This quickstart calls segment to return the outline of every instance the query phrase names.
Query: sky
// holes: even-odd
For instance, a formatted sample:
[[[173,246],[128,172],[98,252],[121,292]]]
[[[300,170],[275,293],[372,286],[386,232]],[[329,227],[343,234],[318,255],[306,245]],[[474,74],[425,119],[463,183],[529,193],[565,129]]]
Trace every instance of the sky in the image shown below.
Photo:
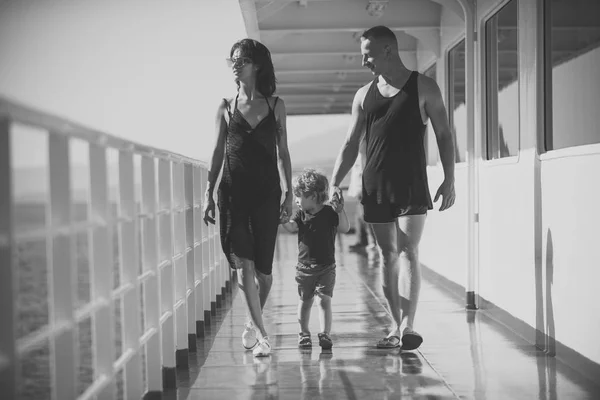
[[[0,96],[27,106],[121,138],[167,150],[205,161],[210,157],[214,135],[214,116],[221,98],[231,96],[235,90],[233,78],[224,61],[232,44],[246,35],[238,0],[224,0],[206,2],[194,0],[178,0],[168,3],[157,0],[55,1],[30,0],[26,1],[3,1],[0,7]],[[308,137],[326,134],[331,130],[338,136],[347,129],[348,115],[336,116],[289,116],[288,121],[288,137],[293,152],[295,143],[305,143]],[[13,136],[13,161],[15,167],[43,166],[47,162],[47,139],[45,133],[16,125]],[[73,154],[73,164],[87,164],[87,156],[81,151]],[[308,155],[302,150],[299,159],[305,160]]]

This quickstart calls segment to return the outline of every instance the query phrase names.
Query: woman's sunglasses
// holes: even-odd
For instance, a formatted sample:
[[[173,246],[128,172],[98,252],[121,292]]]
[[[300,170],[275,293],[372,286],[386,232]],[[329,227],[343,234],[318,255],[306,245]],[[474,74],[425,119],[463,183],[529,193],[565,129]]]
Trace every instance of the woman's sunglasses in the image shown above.
[[[236,58],[226,58],[227,65],[230,69],[232,67],[240,68],[248,64],[252,63],[252,59],[251,59],[247,57],[238,57]]]

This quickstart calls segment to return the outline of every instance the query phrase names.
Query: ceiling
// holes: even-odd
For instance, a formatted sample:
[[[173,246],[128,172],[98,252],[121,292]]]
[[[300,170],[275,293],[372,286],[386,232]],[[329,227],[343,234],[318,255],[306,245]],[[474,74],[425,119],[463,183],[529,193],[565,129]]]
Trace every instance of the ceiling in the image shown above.
[[[462,10],[456,0],[269,0],[239,0],[248,35],[266,45],[271,52],[277,78],[277,94],[283,98],[289,115],[316,114],[334,114],[349,113],[352,100],[357,89],[372,79],[371,71],[361,66],[360,45],[360,36],[364,30],[377,25],[384,25],[395,31],[398,41],[400,56],[408,68],[417,70],[417,58],[438,56],[440,45],[440,21],[443,7],[448,7],[458,15],[462,15]]]

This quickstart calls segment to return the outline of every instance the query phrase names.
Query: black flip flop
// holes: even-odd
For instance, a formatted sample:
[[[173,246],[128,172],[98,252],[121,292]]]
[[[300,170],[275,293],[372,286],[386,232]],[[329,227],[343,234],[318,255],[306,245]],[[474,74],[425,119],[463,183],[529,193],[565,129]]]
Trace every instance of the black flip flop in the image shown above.
[[[407,332],[402,335],[402,343],[401,350],[414,350],[418,348],[422,344],[423,340],[420,334],[412,330]]]

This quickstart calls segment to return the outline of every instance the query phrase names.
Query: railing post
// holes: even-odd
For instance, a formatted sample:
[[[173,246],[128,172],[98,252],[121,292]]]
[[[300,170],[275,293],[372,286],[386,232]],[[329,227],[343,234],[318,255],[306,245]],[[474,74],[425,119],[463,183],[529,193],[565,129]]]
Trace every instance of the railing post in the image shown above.
[[[196,333],[197,337],[204,337],[204,298],[202,282],[203,282],[202,259],[202,252],[203,248],[202,243],[202,227],[203,223],[202,204],[203,193],[202,188],[202,171],[201,167],[193,166],[194,203],[193,207],[194,219],[194,264],[195,276],[194,287],[196,304],[195,307]]]
[[[17,377],[16,332],[16,320],[15,316],[16,300],[14,260],[12,256],[13,248],[12,194],[11,175],[11,159],[10,120],[6,118],[0,118],[0,266],[0,305],[0,322],[0,380],[0,385],[3,395],[8,399],[17,398],[17,392],[16,387]]]
[[[211,316],[216,316],[218,290],[217,275],[215,259],[215,229],[218,217],[218,207],[216,207],[215,214],[215,224],[210,225],[208,230],[209,252],[209,270],[211,290],[211,299],[210,308]]]
[[[174,281],[172,251],[172,219],[171,178],[171,160],[161,159],[159,163],[159,253],[161,316],[160,320],[161,326],[163,369],[163,389],[172,389],[176,387],[175,332],[174,307]]]
[[[196,309],[195,274],[194,261],[195,257],[194,248],[194,225],[193,188],[193,166],[186,161],[183,165],[184,206],[185,226],[185,250],[186,272],[186,290],[187,320],[188,348],[190,352],[196,352]]]
[[[103,377],[109,381],[108,385],[103,389],[98,398],[103,400],[115,399],[116,385],[113,377],[114,345],[114,321],[112,296],[114,260],[112,227],[115,222],[111,218],[111,207],[108,197],[108,188],[106,148],[91,143],[89,150],[90,168],[90,197],[89,210],[90,220],[97,221],[99,225],[91,230],[90,251],[91,291],[93,299],[103,299],[106,303],[93,314],[93,327],[94,363],[95,379]]]
[[[210,270],[210,226],[203,224],[202,227],[202,272],[203,294],[204,316],[204,321],[205,325],[210,325],[211,321],[211,300],[212,290]],[[206,168],[202,168],[202,186],[204,190],[207,186],[207,180],[208,174]]]
[[[129,351],[133,352],[124,367],[125,377],[125,390],[128,398],[133,398],[137,399],[142,397],[142,387],[141,358],[139,350],[140,326],[139,268],[138,249],[139,244],[137,226],[138,213],[135,198],[135,188],[133,152],[129,149],[119,151],[119,176],[120,214],[121,220],[119,234],[121,253],[121,260],[123,275],[121,284],[129,287],[123,292],[123,353],[125,357]]]
[[[186,237],[185,222],[185,209],[183,175],[183,166],[181,162],[174,161],[172,165],[172,171],[173,181],[172,185],[173,201],[173,207],[172,212],[174,247],[173,258],[175,281],[175,303],[174,307],[175,311],[176,331],[176,363],[177,367],[186,367],[189,365],[188,358],[188,342],[186,293],[187,289],[186,250],[185,235]]]
[[[50,304],[51,327],[57,332],[51,341],[51,366],[53,382],[53,399],[62,399],[75,398],[77,390],[76,379],[77,373],[75,343],[77,343],[77,335],[75,330],[73,281],[74,271],[72,267],[73,249],[70,229],[72,208],[71,203],[70,173],[69,162],[69,139],[65,136],[49,132],[50,201],[50,217],[48,233],[49,239],[48,244],[49,248]],[[62,325],[66,329],[56,329]]]
[[[160,317],[160,291],[158,251],[157,210],[156,159],[152,156],[143,156],[141,165],[142,173],[142,213],[146,216],[141,227],[142,231],[142,250],[144,275],[149,274],[148,278],[144,281],[144,296],[146,331],[152,335],[145,344],[147,393],[149,397],[162,393],[161,370],[162,364]]]

